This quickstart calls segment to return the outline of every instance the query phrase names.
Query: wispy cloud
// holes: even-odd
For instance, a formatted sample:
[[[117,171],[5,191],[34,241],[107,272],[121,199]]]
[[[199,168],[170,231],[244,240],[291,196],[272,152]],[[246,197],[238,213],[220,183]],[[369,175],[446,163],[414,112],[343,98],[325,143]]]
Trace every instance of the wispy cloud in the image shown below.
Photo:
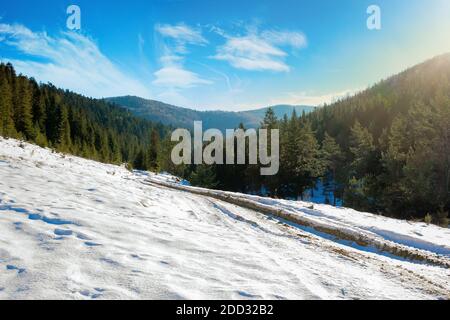
[[[186,45],[205,45],[209,42],[202,36],[201,30],[193,28],[181,23],[176,25],[171,25],[165,24],[163,25],[159,24],[155,26],[155,30],[165,38],[171,40],[175,42],[175,46],[173,49],[178,53],[187,53]]]
[[[286,47],[298,49],[306,46],[307,42],[306,37],[301,32],[268,30],[260,33],[256,30],[250,31],[246,36],[232,36],[226,35],[221,29],[219,35],[226,37],[226,43],[218,47],[216,53],[212,58],[219,60],[227,61],[233,68],[255,71],[264,71],[287,72],[291,69],[285,61],[285,59],[289,54],[281,48]]]
[[[50,82],[58,86],[65,88],[93,97],[103,97],[130,94],[146,97],[150,97],[150,92],[144,84],[128,75],[103,54],[93,40],[81,34],[73,32],[62,32],[55,37],[50,36],[44,32],[35,32],[20,24],[0,24],[0,44],[14,48],[27,58],[21,59],[11,59],[7,57],[2,57],[3,61],[11,61],[18,72],[34,77],[39,81]]]
[[[204,84],[210,84],[212,81],[205,80],[199,77],[199,75],[195,73],[185,69],[180,66],[174,65],[161,68],[161,69],[154,73],[156,79],[152,82],[156,85],[178,88],[189,88],[197,85]]]
[[[162,48],[162,54],[159,60],[162,67],[154,73],[155,79],[152,84],[170,89],[171,96],[175,90],[190,88],[200,85],[211,84],[212,82],[203,78],[198,74],[186,68],[184,64],[186,55],[188,52],[187,45],[206,45],[208,42],[202,35],[201,31],[188,26],[184,24],[170,25],[163,25],[159,24],[155,26],[155,31],[165,40],[171,41],[164,41]]]

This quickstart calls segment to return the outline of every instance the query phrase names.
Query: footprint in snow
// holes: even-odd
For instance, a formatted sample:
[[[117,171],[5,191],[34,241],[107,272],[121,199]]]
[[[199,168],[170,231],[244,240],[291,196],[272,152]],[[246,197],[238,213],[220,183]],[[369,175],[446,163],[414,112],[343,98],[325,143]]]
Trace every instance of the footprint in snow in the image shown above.
[[[131,257],[138,260],[142,261],[145,260],[145,259],[141,257],[137,254],[131,254]]]
[[[86,241],[88,242],[83,243],[87,246],[90,247],[95,247],[100,246],[102,245],[97,243]]]
[[[115,267],[119,267],[120,265],[120,263],[114,260],[107,258],[100,258],[100,261],[106,263]]]
[[[74,233],[70,230],[56,229],[55,228],[54,233],[55,235],[62,236],[69,236],[73,234]]]
[[[71,221],[57,218],[49,218],[45,216],[38,214],[29,214],[28,217],[31,220],[40,220],[48,224],[55,225],[71,225],[76,224]]]
[[[250,294],[244,291],[239,291],[238,294],[243,297],[248,298],[255,298],[253,299],[262,298],[259,296]]]
[[[102,296],[102,294],[105,290],[99,288],[95,288],[94,291],[96,292],[91,292],[88,290],[83,290],[79,292],[82,296],[93,299],[96,299]]]
[[[6,268],[8,270],[12,270],[16,271],[20,274],[24,273],[26,270],[27,269],[17,267],[13,265],[7,265]]]
[[[79,233],[78,232],[77,237],[78,239],[83,240],[93,240],[91,239],[87,236],[83,234]]]

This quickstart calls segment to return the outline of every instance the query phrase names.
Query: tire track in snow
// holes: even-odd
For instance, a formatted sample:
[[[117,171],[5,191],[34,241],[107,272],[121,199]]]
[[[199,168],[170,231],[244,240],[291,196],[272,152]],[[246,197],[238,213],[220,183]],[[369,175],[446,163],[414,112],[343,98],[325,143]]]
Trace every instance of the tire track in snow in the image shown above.
[[[324,239],[314,235],[310,235],[304,231],[282,223],[275,225],[281,230],[281,234],[268,233],[272,236],[279,237],[286,237],[283,232],[290,234],[294,238],[300,240],[304,236],[308,238],[317,249],[328,252],[328,254],[348,260],[355,264],[365,268],[369,266],[374,267],[379,272],[385,275],[393,281],[398,282],[414,291],[417,290],[422,291],[427,294],[432,294],[446,298],[450,296],[449,290],[427,278],[401,266],[399,261],[396,267],[397,271],[389,265],[388,258],[374,253],[365,252],[338,244],[330,240]],[[328,299],[339,298],[341,297],[331,294],[321,287],[317,289],[317,283],[313,284],[310,280],[311,275],[316,273],[313,266],[306,269],[312,273],[307,275],[308,278],[297,276],[299,267],[297,264],[293,264],[284,258],[282,263],[270,258],[273,256],[268,249],[264,249],[270,245],[260,245],[251,237],[247,235],[249,231],[253,233],[269,231],[262,228],[258,223],[240,215],[243,212],[247,212],[257,219],[261,217],[260,221],[264,223],[265,215],[256,211],[244,208],[206,196],[194,194],[185,191],[172,189],[168,187],[158,185],[157,188],[162,188],[171,190],[181,197],[188,198],[198,210],[199,204],[208,207],[204,202],[208,202],[221,212],[222,222],[227,222],[229,230],[235,231],[235,227],[239,229],[238,235],[255,249],[268,258],[278,267],[288,274],[294,274],[301,283],[310,294],[315,294],[316,297]],[[206,215],[211,213],[207,210],[202,210]],[[229,219],[236,221],[237,223],[232,224]],[[414,281],[410,286],[407,282],[412,280]],[[237,208],[239,208],[239,212],[235,212]],[[328,276],[332,277],[333,273]]]

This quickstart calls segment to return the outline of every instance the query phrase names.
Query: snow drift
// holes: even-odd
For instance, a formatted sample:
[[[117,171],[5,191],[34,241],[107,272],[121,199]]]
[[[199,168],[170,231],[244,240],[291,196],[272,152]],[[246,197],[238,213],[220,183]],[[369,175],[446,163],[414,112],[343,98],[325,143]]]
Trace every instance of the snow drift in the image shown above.
[[[124,168],[60,154],[12,139],[0,139],[0,299],[284,299],[448,299],[450,295],[450,269],[423,261],[410,260],[322,234],[312,227],[307,227],[264,213],[224,201],[208,194],[204,195],[155,185],[156,182],[174,185],[171,177],[128,171]],[[427,225],[394,220],[349,210],[317,205],[310,209],[310,204],[233,194],[242,199],[280,210],[290,210],[291,214],[322,224],[369,235],[377,239],[422,252],[442,261],[448,258],[450,238],[448,230]]]

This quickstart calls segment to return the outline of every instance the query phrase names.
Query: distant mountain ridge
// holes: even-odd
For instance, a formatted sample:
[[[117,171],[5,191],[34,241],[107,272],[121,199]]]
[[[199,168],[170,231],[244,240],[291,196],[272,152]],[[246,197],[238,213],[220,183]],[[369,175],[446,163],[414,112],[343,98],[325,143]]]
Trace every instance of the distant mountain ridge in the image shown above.
[[[203,121],[203,129],[216,128],[221,130],[237,128],[241,122],[247,128],[258,128],[265,114],[269,107],[253,110],[239,112],[223,111],[200,111],[176,106],[153,100],[150,100],[134,96],[123,96],[119,97],[106,98],[105,100],[130,110],[133,114],[146,119],[175,127],[192,128],[194,121]],[[276,105],[271,107],[278,118],[282,118],[285,114],[290,117],[294,110],[300,115],[304,112],[309,113],[315,110],[317,107],[309,106]]]

